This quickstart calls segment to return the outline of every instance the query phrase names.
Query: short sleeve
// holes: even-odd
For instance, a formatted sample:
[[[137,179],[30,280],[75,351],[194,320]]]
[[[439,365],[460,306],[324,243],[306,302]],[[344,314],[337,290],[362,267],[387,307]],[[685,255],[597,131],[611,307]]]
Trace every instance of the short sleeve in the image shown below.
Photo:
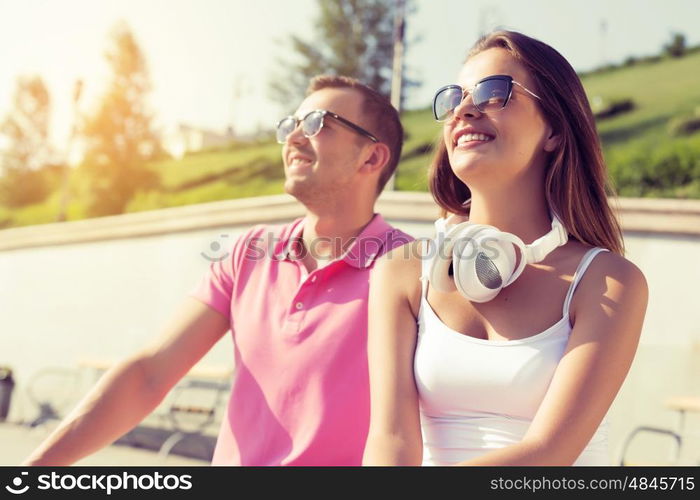
[[[219,312],[232,322],[233,318],[231,316],[233,298],[237,295],[237,282],[241,280],[241,272],[249,269],[250,263],[255,263],[270,245],[277,244],[284,238],[288,231],[296,227],[301,220],[301,217],[291,224],[275,226],[257,225],[237,237],[222,258],[211,262],[208,268],[195,287],[189,292],[188,296],[195,298]]]
[[[214,309],[229,319],[231,319],[231,303],[235,276],[234,265],[236,249],[240,243],[240,238],[232,247],[223,259],[211,262],[207,270],[196,285],[188,295],[200,301]]]

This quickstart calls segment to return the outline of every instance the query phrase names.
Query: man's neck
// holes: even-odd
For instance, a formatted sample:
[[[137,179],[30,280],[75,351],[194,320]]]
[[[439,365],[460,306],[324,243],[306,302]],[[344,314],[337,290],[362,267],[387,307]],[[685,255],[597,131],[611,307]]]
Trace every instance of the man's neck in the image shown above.
[[[302,238],[306,251],[303,262],[309,272],[314,270],[343,255],[362,231],[374,217],[373,207],[368,207],[368,210],[360,211],[356,210],[341,214],[336,213],[330,214],[317,213],[313,211],[307,211],[305,218]]]

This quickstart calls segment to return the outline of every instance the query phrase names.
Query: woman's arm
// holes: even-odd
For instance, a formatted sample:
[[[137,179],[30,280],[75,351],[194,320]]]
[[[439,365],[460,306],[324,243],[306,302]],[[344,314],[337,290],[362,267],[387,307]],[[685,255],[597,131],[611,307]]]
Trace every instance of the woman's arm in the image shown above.
[[[417,255],[419,240],[395,249],[378,260],[370,274],[368,350],[371,399],[371,416],[369,433],[363,459],[363,465],[420,465],[422,460],[422,443],[418,404],[418,397],[413,374],[413,363],[417,331],[416,318],[409,297],[417,298],[416,289],[420,290],[420,259]]]
[[[626,377],[636,352],[648,300],[648,287],[642,272],[630,262],[618,255],[605,253],[595,259],[579,285],[572,304],[571,314],[573,329],[565,353],[556,370],[548,390],[524,438],[520,443],[487,453],[460,465],[572,465],[590,440],[607,412]]]
[[[216,343],[229,328],[228,319],[215,310],[193,298],[188,298],[157,340],[145,349],[107,371],[97,384],[46,440],[25,460],[24,465],[68,465],[108,445],[135,426],[159,404],[168,392],[211,347]]]

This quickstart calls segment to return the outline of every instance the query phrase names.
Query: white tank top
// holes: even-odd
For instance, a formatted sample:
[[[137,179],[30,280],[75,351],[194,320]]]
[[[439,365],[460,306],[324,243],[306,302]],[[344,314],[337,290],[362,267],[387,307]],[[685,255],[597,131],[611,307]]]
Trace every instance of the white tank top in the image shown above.
[[[524,436],[548,388],[558,363],[563,355],[572,329],[569,319],[569,308],[574,291],[593,258],[606,249],[594,247],[584,255],[577,269],[564,301],[562,318],[550,327],[539,333],[519,340],[490,341],[469,336],[451,329],[440,320],[427,301],[427,291],[429,258],[422,259],[422,289],[418,320],[418,335],[414,364],[414,373],[419,395],[421,424],[423,440],[423,465],[448,465],[477,457],[488,451],[519,442]],[[610,463],[607,444],[607,422],[605,418],[574,465],[606,465]]]

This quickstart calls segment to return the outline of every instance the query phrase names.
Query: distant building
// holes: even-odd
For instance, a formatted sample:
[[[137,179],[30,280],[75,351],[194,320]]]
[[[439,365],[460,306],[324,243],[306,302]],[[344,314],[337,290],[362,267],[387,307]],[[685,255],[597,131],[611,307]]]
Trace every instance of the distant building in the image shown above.
[[[195,152],[210,148],[225,147],[235,140],[235,136],[230,126],[225,133],[221,133],[191,126],[183,124],[179,124],[175,129],[165,134],[163,141],[163,146],[174,158],[180,158],[189,152]]]

